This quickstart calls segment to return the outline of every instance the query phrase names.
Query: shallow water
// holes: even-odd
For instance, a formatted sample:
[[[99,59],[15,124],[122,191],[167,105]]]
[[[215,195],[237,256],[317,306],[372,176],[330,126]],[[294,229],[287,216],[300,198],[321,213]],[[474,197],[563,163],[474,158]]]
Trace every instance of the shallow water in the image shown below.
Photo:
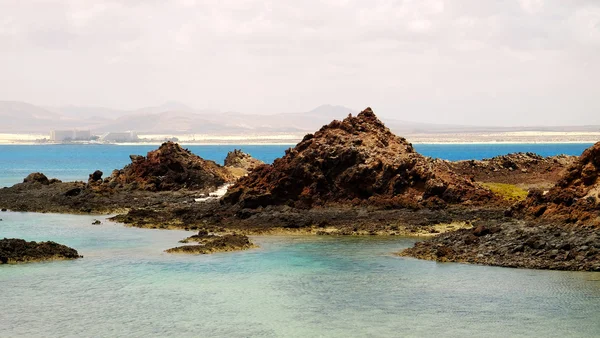
[[[413,244],[416,239],[371,237],[254,237],[260,248],[243,252],[198,256],[168,255],[162,250],[178,245],[177,241],[187,236],[187,232],[129,228],[107,222],[98,226],[92,226],[93,216],[17,213],[0,213],[0,237],[18,237],[30,240],[53,240],[76,248],[85,257],[79,260],[0,266],[0,337],[26,336],[95,337],[196,337],[200,336],[241,337],[346,337],[381,336],[592,337],[600,334],[600,274],[525,270],[454,264],[444,264],[397,257],[390,254]]]
[[[0,145],[0,187],[11,186],[22,181],[31,172],[43,172],[50,178],[57,178],[67,181],[82,180],[86,181],[89,174],[98,169],[103,171],[106,177],[116,168],[121,168],[130,163],[129,154],[145,155],[149,151],[158,148],[154,145],[137,145],[129,146],[107,145]],[[427,156],[450,160],[482,159],[514,152],[534,152],[544,156],[548,156],[560,154],[579,155],[592,144],[416,144],[414,149]],[[271,163],[277,158],[283,156],[289,145],[193,145],[187,147],[194,153],[204,158],[222,164],[228,151],[238,148],[267,163]]]

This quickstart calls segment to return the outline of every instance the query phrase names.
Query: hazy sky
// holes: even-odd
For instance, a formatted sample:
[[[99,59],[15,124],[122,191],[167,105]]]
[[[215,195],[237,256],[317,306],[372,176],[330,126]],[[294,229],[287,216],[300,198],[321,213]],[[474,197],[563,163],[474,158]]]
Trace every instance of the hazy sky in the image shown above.
[[[40,105],[89,105],[131,109],[176,99],[194,107],[257,113],[301,112],[327,102],[359,109],[371,105],[379,115],[414,121],[466,124],[498,124],[507,125],[600,124],[600,0],[327,0],[323,1],[305,0],[123,0],[119,1],[85,0],[0,0],[0,99],[24,101]]]

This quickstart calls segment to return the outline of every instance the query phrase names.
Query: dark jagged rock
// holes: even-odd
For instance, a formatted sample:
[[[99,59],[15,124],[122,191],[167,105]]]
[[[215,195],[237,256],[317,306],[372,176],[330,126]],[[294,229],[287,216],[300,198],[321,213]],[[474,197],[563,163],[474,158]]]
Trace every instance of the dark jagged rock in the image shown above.
[[[103,172],[99,170],[97,170],[93,173],[89,175],[88,184],[91,184],[102,183],[102,180]]]
[[[514,214],[526,217],[540,218],[544,220],[551,220],[582,225],[591,225],[600,226],[600,182],[598,178],[600,171],[600,141],[586,150],[549,191],[544,192],[539,190],[531,191],[527,199],[510,210]]]
[[[254,158],[249,154],[243,152],[239,149],[235,149],[229,152],[228,153],[225,159],[224,164],[226,167],[239,168],[246,170],[246,171],[250,171],[265,163]]]
[[[334,121],[313,134],[306,135],[302,141],[271,165],[262,165],[231,187],[223,200],[225,204],[237,204],[242,207],[249,208],[271,205],[289,205],[301,208],[332,204],[366,204],[386,208],[404,207],[417,208],[422,207],[439,208],[449,204],[478,204],[496,199],[490,191],[454,173],[445,161],[429,159],[415,152],[411,144],[406,139],[393,135],[368,107],[355,117],[350,116],[342,121]]]
[[[443,262],[458,262],[520,268],[584,271],[600,271],[600,232],[597,228],[577,227],[569,229],[556,224],[551,224],[531,226],[524,223],[503,223],[496,225],[481,225],[473,229],[466,229],[445,233],[422,242],[418,242],[411,248],[402,251],[399,255]]]
[[[30,242],[20,239],[9,239],[5,238],[0,241],[0,264],[9,264],[33,262],[49,260],[76,259],[81,257],[76,250],[54,242]]]
[[[112,174],[104,183],[112,188],[116,187],[152,191],[169,191],[182,189],[193,190],[201,190],[209,188],[216,188],[235,179],[230,172],[213,161],[205,160],[178,145],[172,142],[166,142],[161,145],[159,149],[149,152],[146,157],[138,156],[131,156],[132,163],[120,170],[115,170]]]
[[[187,241],[196,241],[200,243],[199,245],[186,245],[166,250],[167,253],[201,254],[209,254],[219,252],[225,252],[245,250],[255,247],[255,245],[251,243],[248,237],[244,235],[234,234],[228,234],[220,236],[216,235],[202,234],[203,235],[198,235],[192,240]]]
[[[534,153],[514,153],[481,160],[470,160],[451,162],[449,164],[453,171],[463,176],[470,177],[475,181],[479,182],[512,184],[530,188],[536,187],[540,188],[553,186],[559,179],[566,169],[577,160],[576,156],[561,155],[548,157],[543,157]]]
[[[35,172],[37,173],[32,173],[27,176],[23,181],[23,183],[39,183],[43,185],[49,185],[50,183],[49,179],[43,173]]]

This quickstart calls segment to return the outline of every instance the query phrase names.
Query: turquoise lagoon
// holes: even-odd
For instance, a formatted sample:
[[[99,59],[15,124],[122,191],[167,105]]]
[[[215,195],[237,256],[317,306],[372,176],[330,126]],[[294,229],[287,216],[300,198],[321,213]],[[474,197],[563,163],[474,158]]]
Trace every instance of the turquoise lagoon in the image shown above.
[[[85,257],[79,260],[0,266],[0,337],[400,337],[521,337],[600,337],[600,273],[586,273],[526,270],[434,262],[397,257],[392,254],[415,243],[413,238],[385,237],[273,236],[252,238],[261,248],[242,252],[187,256],[165,254],[163,250],[177,245],[178,240],[188,236],[189,232],[130,228],[101,219],[102,225],[90,225],[96,217],[86,216],[1,212],[0,237],[21,237],[28,240],[53,240],[76,248]]]

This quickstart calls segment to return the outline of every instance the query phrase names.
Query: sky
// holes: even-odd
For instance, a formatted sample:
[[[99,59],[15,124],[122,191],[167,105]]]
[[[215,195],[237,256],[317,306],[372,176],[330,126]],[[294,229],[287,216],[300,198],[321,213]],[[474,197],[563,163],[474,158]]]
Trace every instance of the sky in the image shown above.
[[[600,124],[600,0],[274,0],[120,0],[0,0],[0,100],[17,100],[45,106],[78,105],[133,109],[175,100],[197,108],[264,114],[307,111],[322,104],[336,104],[358,109],[371,106],[378,115],[403,120],[471,125],[571,125]]]

